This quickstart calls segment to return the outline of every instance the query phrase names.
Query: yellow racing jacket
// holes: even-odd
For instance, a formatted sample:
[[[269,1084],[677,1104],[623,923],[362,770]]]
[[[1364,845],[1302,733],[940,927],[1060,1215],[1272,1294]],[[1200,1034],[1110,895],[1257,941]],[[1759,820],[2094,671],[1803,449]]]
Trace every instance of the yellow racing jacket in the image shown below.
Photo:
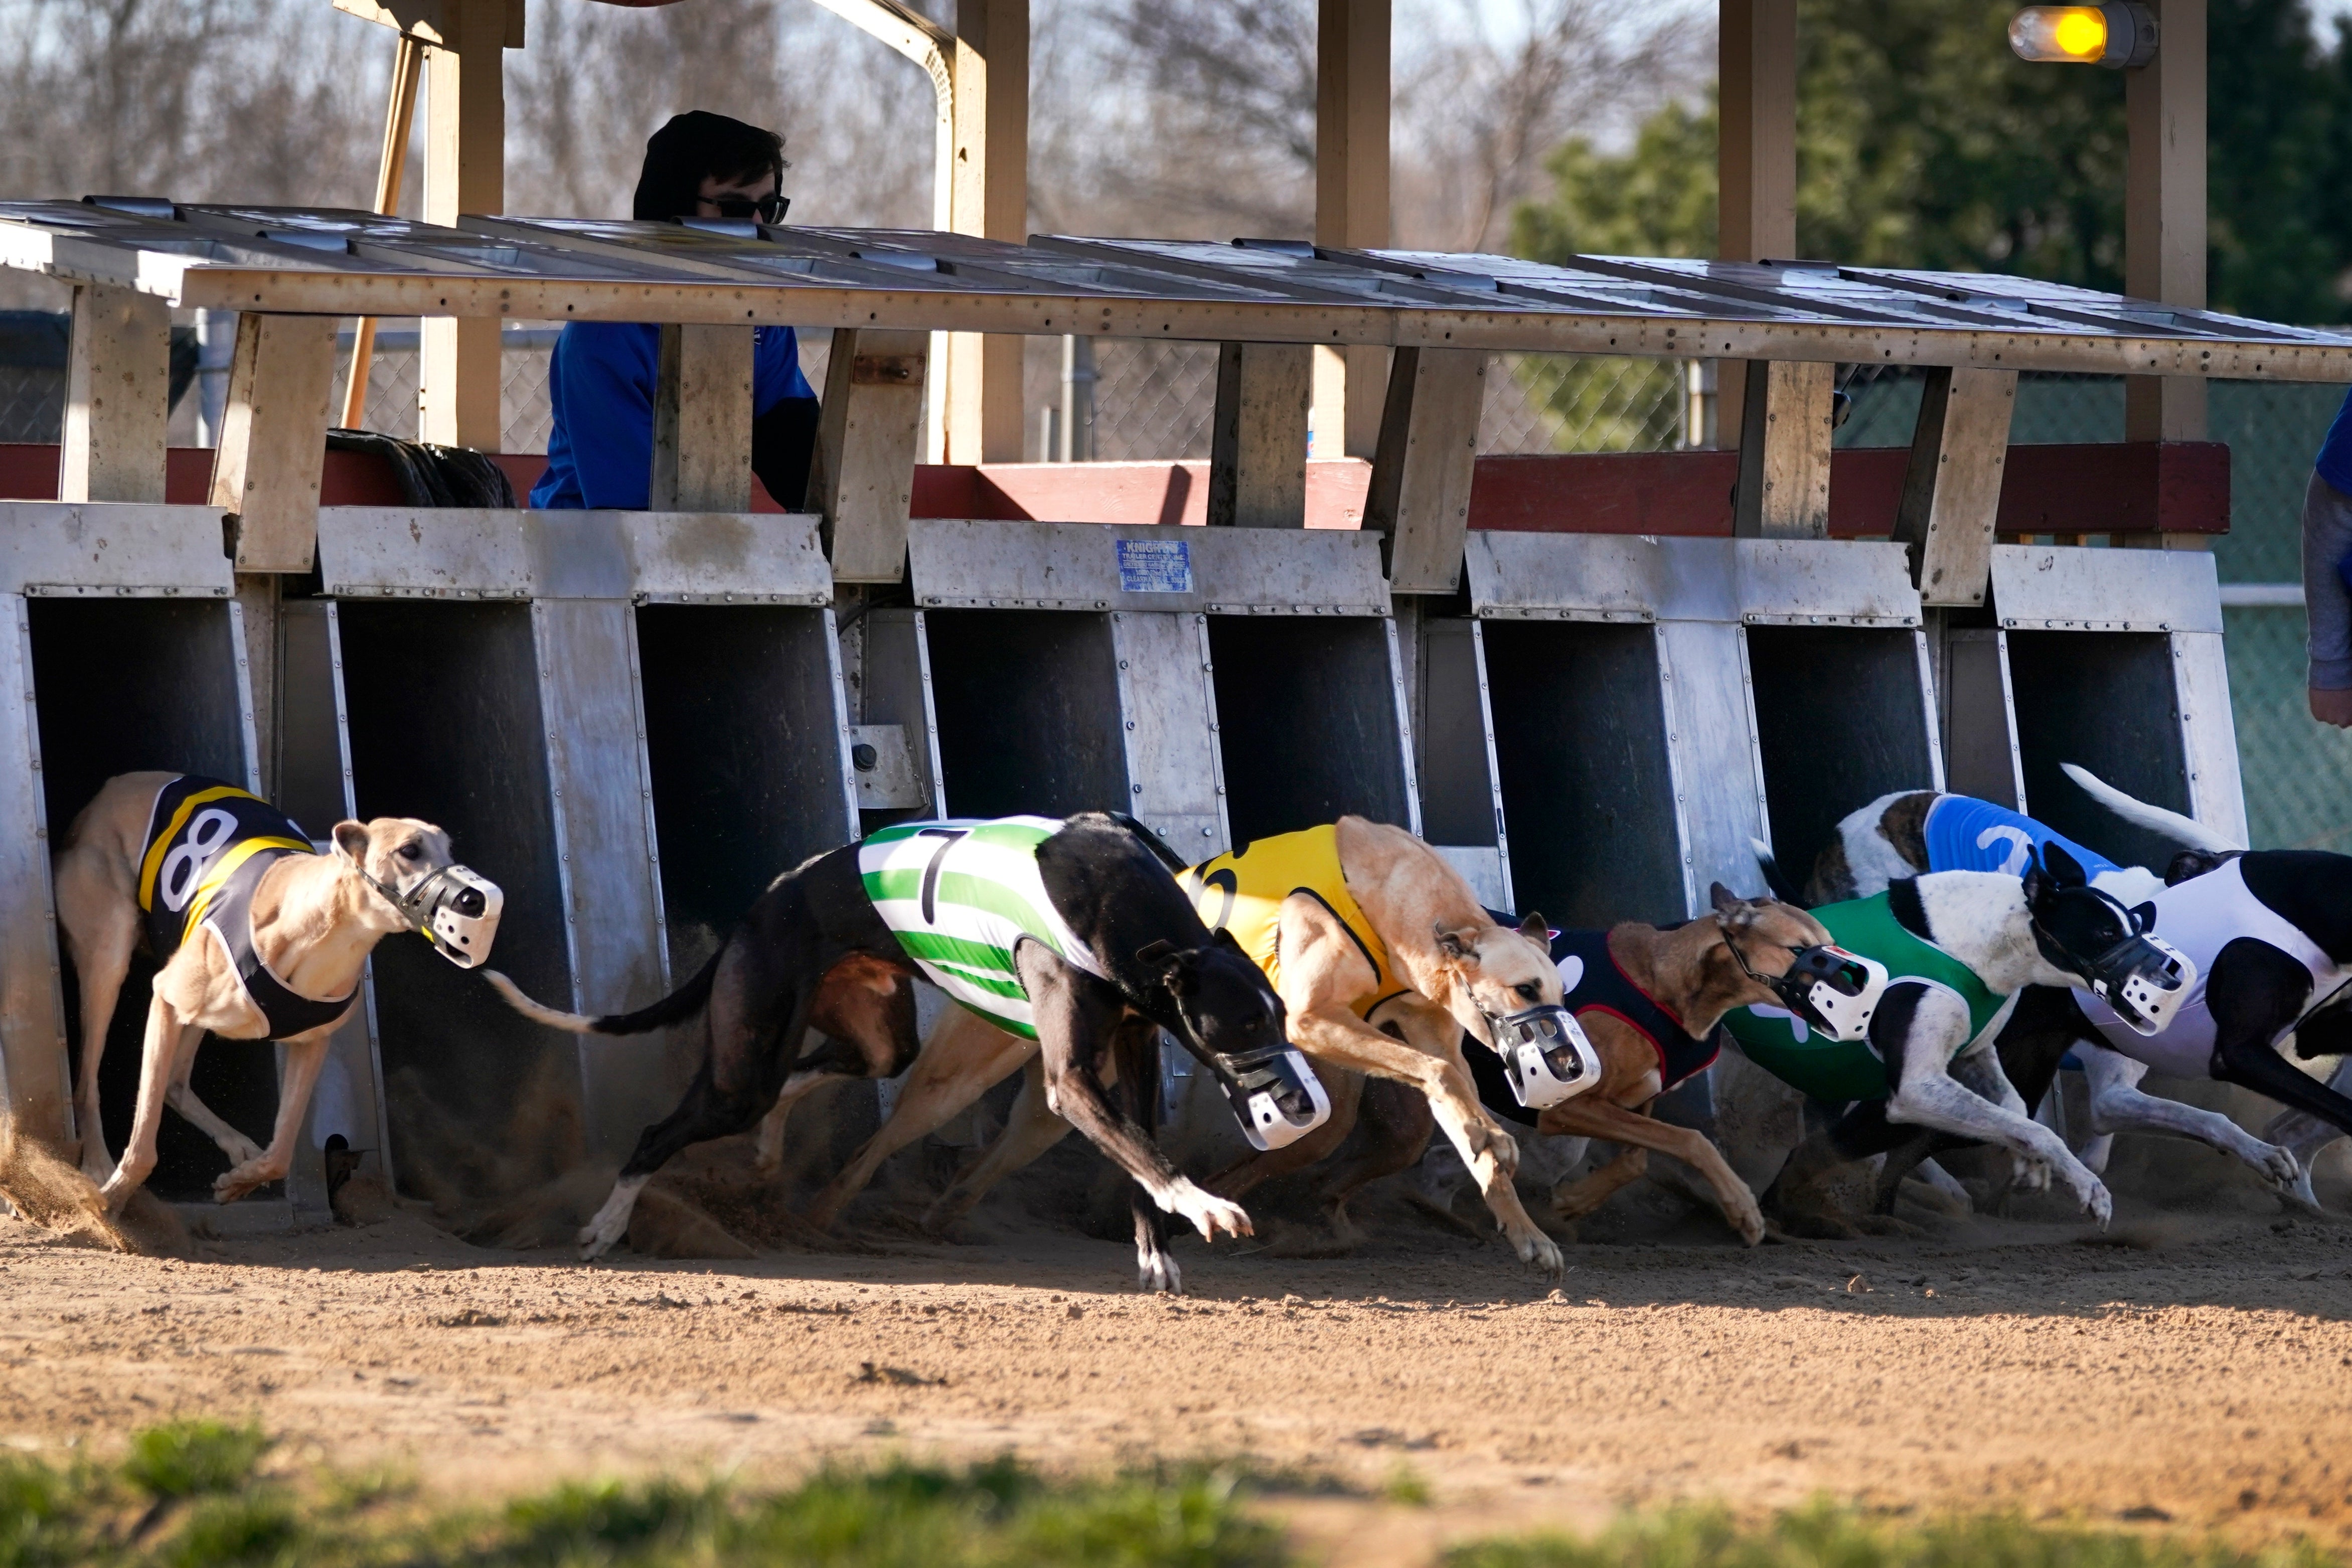
[[[1227,931],[1280,990],[1279,914],[1284,900],[1294,894],[1306,894],[1324,905],[1342,924],[1375,973],[1371,987],[1347,1004],[1360,1016],[1367,1016],[1379,1005],[1411,989],[1396,977],[1381,938],[1349,891],[1336,844],[1336,826],[1327,825],[1256,841],[1190,868],[1178,878],[1209,929]]]

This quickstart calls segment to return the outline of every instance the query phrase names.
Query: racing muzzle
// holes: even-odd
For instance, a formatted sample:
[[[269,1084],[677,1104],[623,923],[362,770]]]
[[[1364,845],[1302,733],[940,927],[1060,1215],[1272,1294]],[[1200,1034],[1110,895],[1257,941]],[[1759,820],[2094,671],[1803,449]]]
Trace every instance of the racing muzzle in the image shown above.
[[[1876,962],[1830,943],[1793,950],[1793,963],[1786,973],[1766,982],[1789,1011],[1804,1020],[1811,1028],[1837,1041],[1859,1041],[1866,1038],[1869,1023],[1889,981],[1887,970]]]
[[[1293,1143],[1326,1121],[1331,1110],[1328,1092],[1300,1051],[1285,1045],[1248,1053],[1213,1057],[1213,1067],[1248,1141],[1258,1152],[1269,1152]]]
[[[502,889],[465,865],[449,865],[429,874],[405,893],[370,877],[369,881],[393,904],[411,928],[424,936],[442,956],[462,968],[478,967],[490,953],[503,908]]]
[[[2193,962],[2163,940],[2141,931],[2079,966],[2089,990],[2110,1007],[2135,1032],[2147,1037],[2161,1034],[2172,1022],[2193,986],[2197,972]]]
[[[1593,1088],[1600,1081],[1601,1063],[1577,1019],[1560,1004],[1542,1005],[1500,1017],[1487,1017],[1495,1049],[1502,1060],[1515,1096],[1523,1108],[1538,1110],[1563,1102]]]

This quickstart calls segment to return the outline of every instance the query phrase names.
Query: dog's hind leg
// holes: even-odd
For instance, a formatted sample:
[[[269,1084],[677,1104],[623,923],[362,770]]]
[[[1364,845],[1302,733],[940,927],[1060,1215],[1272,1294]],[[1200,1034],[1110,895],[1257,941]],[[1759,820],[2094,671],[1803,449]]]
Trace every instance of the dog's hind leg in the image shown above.
[[[111,1023],[139,934],[139,913],[134,898],[97,853],[76,847],[60,854],[55,865],[55,894],[59,929],[78,981],[80,1026],[80,1058],[75,1095],[75,1111],[81,1140],[80,1166],[93,1181],[105,1181],[114,1170],[100,1119],[99,1072]]]
[[[144,1040],[139,1091],[131,1132],[119,1163],[101,1185],[100,1194],[110,1215],[119,1214],[131,1194],[149,1177],[157,1161],[156,1142],[170,1077],[180,1051],[193,1048],[203,1034],[202,1026],[186,1021],[173,1005],[158,994],[151,1003]]]
[[[1130,1015],[1117,1027],[1107,1054],[1118,1071],[1117,1099],[1121,1107],[1155,1143],[1160,1122],[1160,1087],[1159,1030],[1150,1021]],[[1130,1185],[1130,1205],[1136,1242],[1139,1289],[1180,1296],[1183,1292],[1181,1270],[1170,1250],[1168,1216],[1139,1183]]]
[[[961,1006],[952,1006],[940,1017],[905,1080],[888,1120],[856,1152],[812,1205],[805,1217],[821,1229],[829,1227],[850,1199],[868,1185],[883,1163],[898,1151],[936,1131],[1036,1053],[1037,1043],[1011,1035]]]
[[[2301,1110],[2286,1110],[2271,1120],[2261,1135],[2267,1141],[2286,1147],[2297,1160],[2300,1174],[2290,1199],[2314,1212],[2321,1212],[2318,1200],[2311,1186],[2311,1171],[2315,1159],[2326,1147],[2347,1135],[2344,1131],[2327,1121]],[[2340,1062],[2326,1086],[2338,1094],[2352,1093],[2352,1058]]]
[[[2311,988],[2310,973],[2297,960],[2254,938],[2239,938],[2226,944],[2214,960],[2207,992],[2217,1031],[2210,1070],[2215,1079],[2250,1089],[2352,1133],[2352,1098],[2305,1075],[2280,1053],[2274,1042],[2305,1004]]]
[[[1427,1100],[1406,1086],[1384,1079],[1360,1079],[1358,1121],[1366,1133],[1352,1157],[1325,1181],[1320,1193],[1336,1236],[1351,1241],[1360,1235],[1347,1212],[1348,1201],[1362,1186],[1412,1166],[1423,1157],[1436,1128]]]
[[[1597,1093],[1581,1096],[1545,1110],[1538,1124],[1547,1132],[1583,1135],[1629,1146],[1629,1152],[1577,1184],[1566,1196],[1582,1202],[1580,1189],[1590,1187],[1595,1194],[1592,1207],[1617,1187],[1645,1173],[1647,1163],[1631,1159],[1644,1149],[1670,1154],[1699,1173],[1728,1224],[1748,1246],[1762,1241],[1765,1225],[1754,1194],[1729,1166],[1711,1141],[1695,1130],[1661,1121],[1650,1115],[1601,1099]],[[1591,1208],[1562,1208],[1556,1199],[1555,1212],[1567,1219]]]
[[[197,1098],[191,1086],[192,1072],[203,1045],[201,1038],[179,1053],[165,1101],[169,1107],[212,1139],[234,1167],[262,1160],[264,1152],[257,1143],[215,1113]]]
[[[1041,942],[1024,940],[1017,947],[1015,963],[1037,1025],[1050,1105],[1139,1183],[1161,1209],[1181,1215],[1211,1241],[1222,1231],[1237,1237],[1253,1234],[1249,1216],[1239,1206],[1205,1192],[1177,1172],[1148,1134],[1107,1099],[1097,1068],[1105,1043],[1127,1009],[1125,1000],[1109,984],[1076,970]]]
[[[2281,1195],[2292,1198],[2304,1173],[2293,1152],[2251,1136],[2224,1115],[2145,1093],[2137,1087],[2150,1068],[2108,1047],[2082,1044],[2076,1048],[2088,1085],[2092,1126],[2101,1135],[2140,1131],[2203,1142],[2248,1164]]]
[[[1002,1130],[976,1161],[961,1172],[925,1214],[921,1222],[925,1232],[939,1236],[972,1209],[997,1183],[1042,1156],[1071,1131],[1071,1124],[1052,1109],[1046,1090],[1044,1062],[1033,1054],[1024,1066],[1023,1081]]]
[[[287,1177],[311,1095],[323,1065],[333,1025],[283,1041],[287,1052],[285,1071],[279,1086],[278,1113],[270,1148],[217,1177],[214,1184],[215,1201],[224,1204],[234,1202],[260,1187]]]

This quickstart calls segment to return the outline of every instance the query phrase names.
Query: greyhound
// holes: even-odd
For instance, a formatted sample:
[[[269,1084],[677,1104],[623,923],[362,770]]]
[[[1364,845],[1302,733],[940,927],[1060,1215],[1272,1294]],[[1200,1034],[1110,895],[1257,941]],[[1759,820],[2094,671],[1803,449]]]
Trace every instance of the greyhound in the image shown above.
[[[1516,929],[1495,922],[1457,872],[1424,843],[1402,829],[1345,816],[1335,824],[1257,842],[1186,870],[1181,879],[1214,929],[1234,934],[1265,970],[1286,1005],[1288,1038],[1316,1062],[1333,1068],[1332,1119],[1350,1116],[1365,1072],[1415,1088],[1472,1173],[1519,1259],[1555,1276],[1565,1267],[1559,1247],[1528,1218],[1512,1184],[1518,1147],[1505,1126],[1484,1109],[1459,1043],[1464,1033],[1524,1064],[1529,1037],[1583,1039],[1561,1006],[1560,976],[1543,946],[1549,930],[1537,914]],[[931,1034],[887,1121],[819,1198],[809,1217],[827,1225],[890,1154],[942,1124],[1028,1058],[1030,1047],[971,1020],[950,1017]],[[1039,1156],[1067,1131],[1034,1068],[997,1140],[931,1208],[924,1223],[936,1231],[968,1211],[996,1181]],[[1237,1199],[1260,1182],[1318,1158],[1337,1144],[1330,1119],[1284,1147],[1255,1152],[1208,1181],[1209,1189]],[[1520,1089],[1535,1098],[1591,1088],[1599,1064],[1568,1060],[1566,1047],[1552,1047]]]
[[[215,780],[151,771],[112,777],[75,818],[53,863],[56,908],[80,990],[81,1058],[75,1100],[83,1166],[115,1213],[153,1170],[161,1110],[166,1103],[213,1138],[232,1164],[213,1184],[215,1199],[227,1204],[286,1175],[330,1037],[352,1003],[367,956],[384,935],[415,929],[462,967],[487,957],[504,900],[499,889],[452,859],[447,836],[435,825],[403,816],[337,823],[321,854],[298,826],[255,795]],[[266,1152],[200,1102],[189,1086],[195,1057],[206,1032],[232,1040],[278,1040],[288,1048],[275,1130]],[[131,1134],[119,1165],[107,1153],[99,1102],[99,1064],[132,952],[144,946],[158,959]]]
[[[893,1077],[917,1058],[913,979],[929,977],[973,1016],[1025,1036],[1045,1056],[1047,1100],[1131,1177],[1140,1288],[1181,1293],[1181,1273],[1167,1248],[1166,1213],[1180,1214],[1207,1239],[1253,1233],[1246,1212],[1181,1177],[1153,1144],[1160,1029],[1166,1029],[1247,1099],[1284,1100],[1276,1116],[1310,1123],[1319,1086],[1281,1067],[1283,1004],[1240,948],[1203,926],[1170,872],[1175,858],[1130,819],[1085,812],[1070,817],[906,823],[814,858],[774,879],[701,971],[670,995],[633,1014],[588,1018],[540,1005],[495,972],[487,978],[525,1016],[574,1033],[631,1035],[689,1022],[700,1035],[700,1065],[683,1100],[667,1119],[646,1129],[607,1201],[577,1238],[583,1259],[603,1254],[625,1234],[636,1197],[667,1160],[691,1144],[739,1133],[830,1079]],[[1106,1095],[1105,1068],[1115,1068],[1124,1110]]]
[[[2032,1025],[2000,1044],[2016,1079],[2046,1081],[2059,1064],[2028,1062],[2026,1054],[2049,1046],[2080,1062],[2087,1081],[2094,1141],[2082,1153],[2090,1169],[2105,1169],[2115,1133],[2137,1131],[2199,1141],[2242,1160],[2284,1199],[2316,1212],[2309,1169],[2319,1150],[2352,1130],[2352,1061],[2323,1085],[2286,1062],[2280,1051],[2289,1035],[2304,1060],[2344,1053],[2352,1043],[2352,1011],[2342,1004],[2352,964],[2352,857],[2316,852],[2249,851],[2189,818],[2137,800],[2071,763],[2063,770],[2081,788],[2129,822],[2187,846],[2163,876],[2092,858],[2094,885],[2153,904],[2157,930],[2181,946],[2202,971],[2202,985],[2162,1034],[2151,1037],[2116,1026],[2112,1012],[2084,994],[2028,1008]],[[1916,867],[1969,852],[1969,835],[1939,835],[1935,828],[1950,818],[1981,823],[1995,849],[2056,837],[2039,822],[1964,796],[1886,796],[1850,816],[1815,868],[1814,891],[1833,884],[1844,867],[1853,889],[1870,892],[1885,867]],[[2137,1086],[2150,1070],[2188,1078],[2206,1077],[2252,1089],[2287,1106],[2257,1139],[2223,1115],[2142,1092]]]
[[[1841,945],[1884,963],[1892,977],[1862,1044],[1812,1039],[1801,1020],[1751,1007],[1730,1014],[1726,1023],[1748,1058],[1819,1100],[1854,1105],[1832,1129],[1801,1145],[1767,1194],[1767,1206],[1789,1210],[1788,1194],[1800,1191],[1830,1168],[1886,1148],[1890,1123],[1906,1123],[2006,1146],[2016,1157],[2022,1184],[2046,1185],[2053,1171],[2103,1227],[2112,1215],[2111,1194],[2055,1133],[2033,1121],[1992,1047],[2025,987],[2095,985],[2140,1026],[2161,1028],[2180,1009],[2195,980],[2193,966],[2147,931],[2145,911],[2126,910],[2112,895],[2092,889],[2082,867],[2060,843],[2047,842],[2022,879],[1998,872],[1945,871],[1895,881],[1881,894],[1814,910]]]

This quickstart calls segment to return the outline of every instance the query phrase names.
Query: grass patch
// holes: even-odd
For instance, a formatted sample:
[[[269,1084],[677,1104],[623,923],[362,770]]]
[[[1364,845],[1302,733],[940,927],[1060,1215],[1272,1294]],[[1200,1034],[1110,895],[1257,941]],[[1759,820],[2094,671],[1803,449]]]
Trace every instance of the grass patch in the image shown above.
[[[1722,1510],[1686,1506],[1624,1519],[1597,1537],[1549,1534],[1494,1539],[1458,1546],[1444,1553],[1442,1568],[2337,1568],[2343,1556],[2307,1542],[2256,1550],[2188,1536],[2148,1534],[2075,1524],[2042,1524],[2002,1514],[1919,1521],[1878,1517],[1820,1501],[1758,1523],[1743,1523]]]
[[[1009,1458],[961,1468],[901,1463],[868,1469],[827,1471],[781,1492],[666,1480],[566,1485],[490,1510],[436,1507],[381,1478],[270,1475],[257,1468],[268,1444],[257,1430],[192,1422],[141,1432],[119,1463],[58,1465],[0,1456],[0,1568],[56,1568],[85,1564],[145,1568],[671,1568],[787,1563],[838,1568],[1285,1568],[1292,1560],[1277,1528],[1244,1511],[1231,1473],[1200,1468],[1076,1483],[1051,1482]]]

